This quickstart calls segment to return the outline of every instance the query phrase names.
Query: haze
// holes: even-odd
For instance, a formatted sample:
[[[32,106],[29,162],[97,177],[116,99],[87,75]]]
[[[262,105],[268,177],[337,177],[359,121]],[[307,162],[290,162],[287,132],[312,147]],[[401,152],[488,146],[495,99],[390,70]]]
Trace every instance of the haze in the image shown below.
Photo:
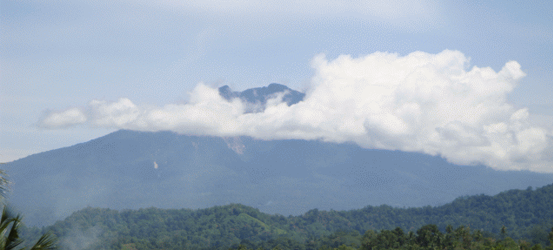
[[[552,172],[553,90],[549,85],[553,75],[552,51],[553,27],[551,3],[484,3],[469,1],[450,3],[423,1],[332,2],[321,4],[313,2],[268,1],[261,4],[249,1],[208,1],[183,3],[176,1],[106,1],[84,2],[2,1],[2,32],[0,70],[1,97],[0,120],[0,161],[7,162],[35,153],[80,143],[120,129],[147,131],[168,130],[189,135],[248,136],[259,139],[300,139],[355,143],[365,148],[395,150],[438,155],[455,164],[482,164],[500,170],[528,170],[538,172]],[[227,101],[218,96],[217,87],[229,85],[236,90],[264,86],[275,81],[306,93],[305,101],[289,107],[275,97],[263,112],[247,113],[241,100]]]

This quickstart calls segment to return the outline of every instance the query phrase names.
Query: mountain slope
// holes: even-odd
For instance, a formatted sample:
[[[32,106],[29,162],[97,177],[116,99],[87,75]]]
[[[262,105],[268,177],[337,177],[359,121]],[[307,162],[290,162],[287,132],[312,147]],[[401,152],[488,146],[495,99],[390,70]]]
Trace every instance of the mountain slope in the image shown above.
[[[261,141],[246,137],[224,138],[188,136],[165,132],[150,133],[146,132],[118,131],[106,136],[74,146],[37,154],[5,165],[14,184],[10,202],[25,214],[28,223],[46,225],[88,205],[117,209],[149,207],[154,206],[162,208],[199,208],[232,203],[241,203],[259,208],[263,212],[286,214],[300,214],[314,208],[343,210],[363,207],[367,205],[418,206],[443,204],[461,195],[478,194],[494,194],[507,189],[546,185],[553,182],[552,175],[527,172],[502,172],[479,166],[458,166],[450,164],[440,158],[421,154],[363,149],[354,145],[295,140]]]
[[[13,183],[10,202],[24,214],[26,222],[31,225],[48,225],[88,205],[116,209],[132,209],[155,206],[162,208],[202,208],[233,203],[239,203],[258,208],[263,212],[298,215],[314,208],[339,210],[360,208],[367,205],[416,206],[445,204],[462,195],[495,194],[505,190],[544,186],[553,182],[553,174],[541,174],[523,171],[496,171],[483,166],[459,166],[451,164],[440,158],[416,153],[364,149],[352,144],[340,144],[317,141],[285,140],[264,141],[246,137],[221,138],[217,137],[181,135],[169,132],[141,132],[121,130],[85,143],[33,155],[4,165]],[[292,90],[283,85],[272,84],[267,87],[235,92],[226,87],[219,88],[220,94],[228,100],[239,97],[259,109],[270,98],[280,94],[291,106],[303,99],[303,93]]]

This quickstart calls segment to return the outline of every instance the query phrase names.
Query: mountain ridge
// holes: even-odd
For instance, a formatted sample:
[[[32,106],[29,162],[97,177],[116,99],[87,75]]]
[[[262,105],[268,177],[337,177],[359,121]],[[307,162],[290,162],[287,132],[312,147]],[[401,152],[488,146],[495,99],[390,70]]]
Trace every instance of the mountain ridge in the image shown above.
[[[157,132],[144,132],[120,130],[102,137],[68,147],[35,154],[4,165],[13,183],[13,191],[8,201],[21,211],[30,225],[47,225],[89,205],[117,209],[133,209],[155,206],[163,208],[202,208],[233,203],[240,203],[258,208],[264,212],[291,215],[297,215],[313,209],[351,209],[374,205],[387,204],[395,207],[445,204],[462,195],[485,194],[491,195],[513,188],[523,189],[529,186],[543,186],[553,183],[553,174],[542,174],[525,171],[497,171],[484,166],[460,166],[449,163],[440,157],[407,152],[365,149],[351,143],[334,143],[318,141],[292,140],[277,140],[267,141],[246,137],[188,136],[165,131]]]
[[[280,93],[281,95],[282,101],[286,103],[290,106],[302,101],[305,96],[305,94],[289,88],[287,86],[275,83],[268,84],[268,86],[248,89],[241,92],[234,91],[227,85],[218,88],[219,95],[228,101],[230,101],[235,98],[241,99],[246,105],[246,113],[255,113],[264,111],[268,100],[273,98],[277,98]]]

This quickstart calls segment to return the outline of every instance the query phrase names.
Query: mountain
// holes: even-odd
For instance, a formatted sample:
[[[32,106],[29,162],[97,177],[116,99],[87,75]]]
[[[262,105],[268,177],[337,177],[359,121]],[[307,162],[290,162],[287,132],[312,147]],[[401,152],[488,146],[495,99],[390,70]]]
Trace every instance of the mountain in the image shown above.
[[[291,89],[284,85],[279,84],[275,83],[271,83],[266,87],[262,87],[249,89],[241,92],[235,92],[227,85],[219,88],[219,94],[228,101],[230,101],[235,98],[239,98],[247,104],[246,111],[248,113],[256,112],[260,112],[264,111],[267,101],[272,98],[277,98],[279,94],[282,94],[282,101],[286,102],[288,106],[295,104],[303,100],[305,94]]]
[[[548,235],[553,225],[553,184],[538,189],[512,190],[493,196],[479,195],[459,198],[452,202],[438,207],[408,208],[393,208],[385,205],[376,207],[368,206],[364,208],[347,211],[327,211],[311,210],[303,215],[286,217],[278,215],[269,215],[251,207],[235,204],[195,210],[189,209],[162,209],[154,208],[118,211],[104,208],[85,208],[58,222],[40,232],[36,231],[34,238],[47,231],[52,231],[60,240],[63,249],[124,249],[124,247],[140,249],[228,249],[232,245],[248,242],[255,245],[281,238],[294,240],[301,244],[336,232],[349,232],[360,241],[363,234],[368,230],[391,230],[399,226],[406,232],[410,231],[419,233],[419,229],[434,223],[444,234],[448,225],[457,228],[456,233],[468,232],[477,235],[473,230],[482,230],[485,236],[499,237],[503,226],[507,228],[507,235],[515,239],[524,239],[534,244],[549,245]],[[286,249],[306,249],[304,248],[285,248]],[[474,247],[473,249],[483,249],[483,247]],[[443,249],[454,249],[450,247]]]
[[[276,97],[277,94],[282,93],[283,95],[283,101],[287,103],[288,106],[295,104],[303,100],[305,94],[291,89],[284,85],[279,84],[275,83],[271,83],[266,87],[261,87],[249,89],[242,92],[233,92],[229,86],[227,85],[219,88],[219,94],[224,98],[229,101],[234,98],[239,98],[247,102],[251,103],[255,103],[266,104],[268,99]]]
[[[485,194],[494,194],[511,189],[524,189],[530,186],[538,187],[553,183],[553,175],[521,171],[498,171],[482,166],[460,166],[449,163],[442,158],[416,153],[365,149],[353,144],[340,144],[317,141],[289,140],[264,141],[246,137],[231,137],[227,138],[183,135],[170,132],[141,132],[121,130],[81,144],[37,154],[3,165],[13,183],[9,202],[24,214],[26,223],[30,225],[48,225],[84,207],[89,206],[117,209],[132,209],[149,207],[168,208],[202,208],[233,203],[239,203],[258,208],[262,212],[298,215],[311,209],[334,210],[356,209],[370,205],[387,204],[396,207],[407,207],[444,204],[464,195]],[[220,92],[228,94],[230,99],[240,97],[251,103],[262,103],[276,94],[282,93],[284,98],[292,93],[289,105],[301,100],[300,96],[282,85],[270,85],[257,91],[232,92],[229,88],[221,87]],[[256,98],[254,92],[265,97]]]

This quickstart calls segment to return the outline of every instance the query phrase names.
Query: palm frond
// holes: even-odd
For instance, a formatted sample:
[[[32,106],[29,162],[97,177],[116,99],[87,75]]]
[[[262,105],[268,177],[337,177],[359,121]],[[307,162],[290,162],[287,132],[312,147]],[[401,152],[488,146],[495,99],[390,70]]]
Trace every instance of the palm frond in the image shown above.
[[[18,232],[21,221],[21,217],[18,215],[14,217],[10,215],[7,207],[5,206],[2,211],[2,215],[0,218],[0,249],[5,250],[10,250],[14,249],[21,244],[23,240],[19,238]]]
[[[10,213],[7,206],[4,206],[0,219],[0,234],[3,236],[5,236],[7,231],[15,219]]]
[[[57,249],[56,243],[57,245],[57,240],[54,235],[50,233],[45,233],[47,234],[42,235],[39,240],[35,243],[36,244],[29,249],[32,250],[50,250]]]
[[[3,202],[3,199],[8,191],[10,182],[8,180],[7,175],[4,170],[0,169],[0,198]]]
[[[19,238],[19,231],[21,223],[21,216],[19,215],[14,216],[10,211],[4,200],[9,184],[5,171],[0,169],[0,207],[2,207],[2,213],[0,217],[0,250],[13,250],[23,243],[23,239]],[[57,249],[56,245],[57,241],[55,237],[52,234],[48,233],[41,236],[39,240],[29,249],[34,250],[48,250]],[[27,249],[24,248],[20,250]]]
[[[14,249],[22,243],[23,241],[19,236],[18,230],[19,230],[20,225],[21,221],[21,217],[19,215],[12,219],[12,224],[10,228],[9,229],[9,233],[7,237],[7,243],[4,249],[6,250],[10,250]]]

